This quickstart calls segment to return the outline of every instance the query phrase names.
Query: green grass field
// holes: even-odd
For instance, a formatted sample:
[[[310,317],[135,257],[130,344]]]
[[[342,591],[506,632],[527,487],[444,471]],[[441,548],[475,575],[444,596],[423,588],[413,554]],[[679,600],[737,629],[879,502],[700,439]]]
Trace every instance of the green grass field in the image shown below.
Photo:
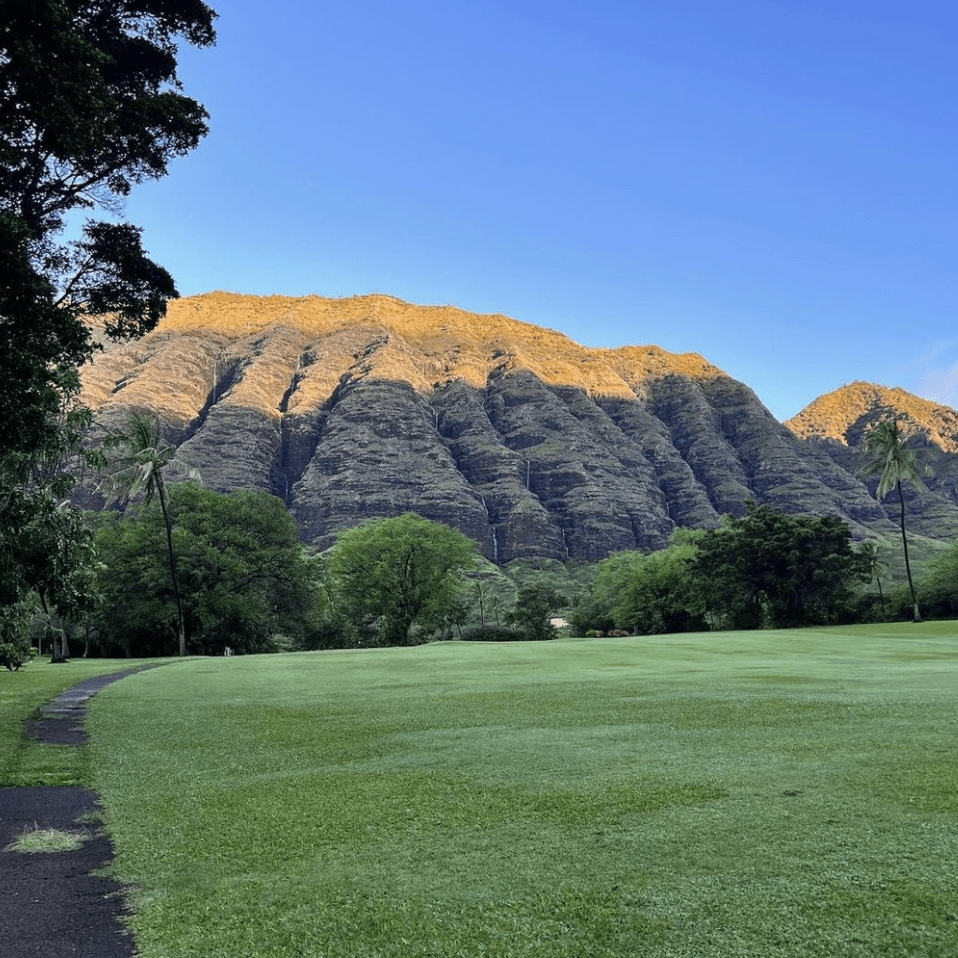
[[[93,676],[122,671],[140,663],[128,660],[78,659],[67,663],[50,666],[48,658],[39,658],[14,674],[0,669],[0,786],[61,785],[82,784],[88,777],[86,749],[78,749],[67,746],[42,746],[29,742],[23,735],[24,720],[63,691]]]
[[[117,876],[130,883],[142,958],[538,956],[580,958],[759,956],[955,956],[958,948],[958,622],[915,625],[496,645],[449,643],[418,648],[187,661],[138,675],[106,688],[93,702],[87,767],[118,849]]]

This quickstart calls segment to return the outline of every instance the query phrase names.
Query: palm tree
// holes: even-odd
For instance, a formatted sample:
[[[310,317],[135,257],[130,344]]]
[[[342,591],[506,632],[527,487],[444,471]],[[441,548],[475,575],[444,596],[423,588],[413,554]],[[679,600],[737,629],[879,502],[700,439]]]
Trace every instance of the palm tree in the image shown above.
[[[869,575],[870,581],[875,582],[877,585],[883,619],[887,618],[885,602],[882,587],[882,577],[887,570],[887,565],[880,557],[879,547],[874,540],[866,540],[861,543],[859,550],[862,556],[865,570]]]
[[[126,501],[142,493],[145,503],[149,503],[155,495],[158,499],[165,525],[170,578],[177,612],[179,656],[186,656],[185,620],[177,575],[176,560],[164,473],[167,468],[184,473],[187,478],[198,480],[200,474],[175,459],[176,449],[161,438],[158,420],[134,412],[128,419],[129,433],[115,440],[124,452],[115,460],[116,470],[112,477],[111,501]]]
[[[915,451],[908,447],[908,441],[899,428],[899,420],[897,416],[880,420],[863,437],[863,448],[866,459],[859,471],[862,476],[879,476],[876,497],[881,500],[892,488],[897,489],[900,501],[900,523],[906,572],[913,605],[914,621],[921,621],[921,618],[910,567],[905,519],[905,502],[902,486],[903,481],[910,483],[918,489],[924,489],[921,475],[930,475],[932,470],[928,464],[919,459]]]

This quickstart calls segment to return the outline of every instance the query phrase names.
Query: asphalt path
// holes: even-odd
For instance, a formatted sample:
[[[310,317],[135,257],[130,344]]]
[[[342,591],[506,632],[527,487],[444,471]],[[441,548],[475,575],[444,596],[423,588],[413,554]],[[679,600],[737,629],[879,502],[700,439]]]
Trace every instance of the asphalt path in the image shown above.
[[[121,884],[96,874],[113,860],[113,846],[98,820],[98,800],[95,792],[77,787],[0,787],[0,958],[131,958],[135,955],[134,939],[124,925],[125,903]],[[138,668],[89,679],[64,692],[42,709],[41,717],[27,723],[27,734],[43,743],[81,746],[86,739],[84,725],[89,699],[107,685],[142,669]],[[11,843],[26,831],[49,828],[77,834],[82,840],[79,848],[74,851],[25,853],[8,849]]]

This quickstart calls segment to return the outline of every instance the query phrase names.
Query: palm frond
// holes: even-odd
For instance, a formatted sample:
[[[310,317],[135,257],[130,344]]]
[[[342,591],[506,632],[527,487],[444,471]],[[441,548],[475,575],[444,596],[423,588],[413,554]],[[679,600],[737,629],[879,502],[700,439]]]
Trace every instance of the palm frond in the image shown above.
[[[142,495],[145,503],[151,502],[163,480],[164,472],[176,472],[188,479],[199,482],[202,478],[197,470],[176,459],[176,448],[162,439],[159,420],[140,413],[132,413],[127,421],[128,431],[124,436],[118,438],[117,444],[122,450],[121,454],[113,458],[113,470],[108,480],[106,494],[109,503],[127,502]]]
[[[880,476],[876,496],[880,499],[902,482],[910,483],[920,490],[926,488],[921,478],[932,474],[931,466],[922,460],[915,451],[907,445],[908,441],[899,427],[899,421],[895,416],[881,420],[866,433],[863,439],[864,460],[859,470],[859,476]]]

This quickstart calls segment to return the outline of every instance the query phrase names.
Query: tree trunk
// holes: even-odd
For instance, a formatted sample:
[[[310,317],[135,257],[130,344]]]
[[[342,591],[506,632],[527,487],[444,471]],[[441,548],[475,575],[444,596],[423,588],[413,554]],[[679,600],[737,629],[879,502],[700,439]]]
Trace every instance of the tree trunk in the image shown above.
[[[45,594],[41,588],[38,594],[43,611],[47,619],[47,631],[51,641],[51,664],[67,662],[69,657],[69,649],[65,630],[55,628]]]
[[[161,474],[157,473],[157,490],[166,529],[169,565],[172,585],[177,613],[178,629],[178,653],[180,657],[185,657],[186,653],[185,624],[181,598],[179,590],[176,569],[175,553],[173,543],[171,522],[168,511],[165,487]]]
[[[906,571],[911,596],[913,604],[913,621],[920,622],[921,618],[911,572],[910,565],[905,522],[905,503],[902,486],[900,480],[896,484],[900,499],[901,506],[900,521],[903,544],[903,548]]]

